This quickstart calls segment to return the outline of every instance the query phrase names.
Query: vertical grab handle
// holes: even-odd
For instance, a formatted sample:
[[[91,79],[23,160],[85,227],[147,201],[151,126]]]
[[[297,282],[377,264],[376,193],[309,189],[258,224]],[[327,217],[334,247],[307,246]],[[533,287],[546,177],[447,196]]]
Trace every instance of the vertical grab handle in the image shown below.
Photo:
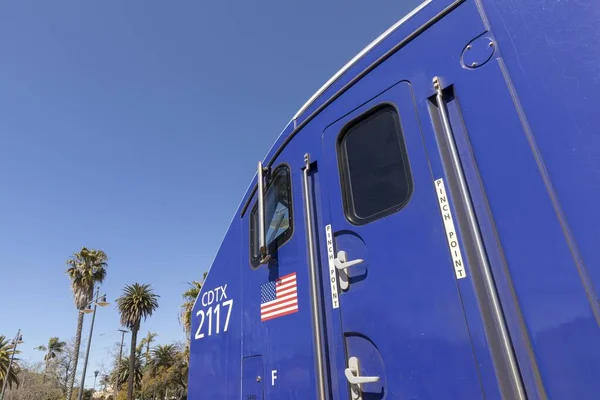
[[[312,327],[315,347],[316,371],[316,376],[318,392],[317,400],[325,400],[326,397],[323,352],[322,350],[321,321],[322,321],[319,304],[319,300],[317,278],[317,270],[314,251],[314,242],[313,223],[311,203],[312,198],[309,186],[310,156],[307,152],[304,157],[305,167],[303,171],[303,186],[304,196],[305,218],[307,239],[309,272]]]
[[[524,400],[526,397],[512,345],[495,286],[482,239],[479,231],[478,224],[467,186],[465,177],[456,146],[443,94],[442,83],[437,75],[433,80],[433,86],[435,90],[437,103],[443,128],[444,137],[448,147],[451,164],[456,176],[459,195],[463,201],[466,213],[467,227],[473,239],[476,258],[483,276],[486,291],[491,303],[492,316],[494,323],[498,329],[502,348],[509,372],[514,398],[518,400]]]

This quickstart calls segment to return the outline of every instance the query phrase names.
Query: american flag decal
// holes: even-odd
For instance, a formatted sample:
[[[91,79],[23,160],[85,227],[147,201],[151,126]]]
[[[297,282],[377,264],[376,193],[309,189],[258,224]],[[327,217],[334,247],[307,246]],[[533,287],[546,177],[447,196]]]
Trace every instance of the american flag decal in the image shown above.
[[[298,311],[297,290],[297,285],[296,274],[295,272],[267,283],[261,286],[261,322],[294,313]]]

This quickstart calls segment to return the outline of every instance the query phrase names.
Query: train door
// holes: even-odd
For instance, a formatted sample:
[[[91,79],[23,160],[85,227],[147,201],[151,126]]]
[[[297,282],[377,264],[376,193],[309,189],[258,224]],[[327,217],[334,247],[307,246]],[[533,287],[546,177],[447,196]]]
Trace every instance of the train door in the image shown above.
[[[345,354],[344,365],[338,365],[333,372],[334,385],[339,387],[340,398],[363,399],[455,398],[474,399],[483,397],[457,283],[465,274],[453,229],[443,183],[433,181],[421,134],[409,82],[400,82],[354,110],[335,109],[335,103],[330,109],[337,119],[325,128],[322,136],[323,158],[319,171],[323,176],[329,215],[325,217],[329,268],[333,279],[332,296],[333,308],[339,308],[343,337],[336,352]]]

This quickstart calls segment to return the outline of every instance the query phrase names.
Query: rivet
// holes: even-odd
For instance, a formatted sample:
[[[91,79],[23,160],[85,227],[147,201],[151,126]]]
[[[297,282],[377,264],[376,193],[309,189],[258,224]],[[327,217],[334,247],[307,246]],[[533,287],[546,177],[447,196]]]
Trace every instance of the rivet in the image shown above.
[[[489,47],[493,47],[494,46],[494,42],[492,40],[489,44]]]
[[[474,61],[471,65],[472,67],[476,67],[477,65],[476,61],[475,63]]]
[[[467,45],[466,50],[471,50],[471,45]]]
[[[261,381],[261,376],[257,376],[256,381],[259,382]]]

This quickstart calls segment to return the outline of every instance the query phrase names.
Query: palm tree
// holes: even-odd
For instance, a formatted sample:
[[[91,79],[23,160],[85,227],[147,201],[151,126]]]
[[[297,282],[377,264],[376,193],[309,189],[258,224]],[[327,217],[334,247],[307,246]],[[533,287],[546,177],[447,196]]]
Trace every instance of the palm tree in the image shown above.
[[[152,364],[153,372],[156,372],[156,369],[162,367],[166,369],[170,368],[175,364],[177,355],[177,347],[173,344],[169,344],[165,345],[159,345],[153,348],[152,353],[153,362]]]
[[[110,375],[106,374],[103,374],[100,380],[100,384],[102,387],[102,391],[106,391],[106,389],[111,383]]]
[[[71,400],[78,360],[84,316],[83,310],[89,305],[93,298],[95,284],[103,282],[106,276],[107,258],[106,254],[101,250],[89,249],[83,247],[78,253],[74,253],[67,261],[69,267],[66,272],[71,280],[71,289],[73,293],[75,305],[78,310],[78,318],[75,345],[74,364],[67,385],[67,391],[66,400]]]
[[[45,351],[46,353],[44,357],[45,367],[43,377],[43,383],[46,379],[46,375],[48,367],[50,361],[54,359],[60,354],[64,352],[66,344],[64,341],[60,341],[58,337],[51,337],[48,342],[48,346],[41,345],[35,348],[37,350]]]
[[[189,368],[189,347],[186,342],[185,346],[176,343],[175,348],[175,352],[174,363],[171,368],[174,373],[171,377],[172,382],[176,385],[176,391],[179,397],[177,398],[182,398],[187,392],[187,388]]]
[[[147,369],[146,372],[150,378],[149,381],[153,383],[151,389],[154,396],[158,392],[163,394],[158,398],[166,398],[170,388],[180,384],[179,373],[177,369],[181,367],[178,363],[180,354],[178,346],[173,344],[155,346],[152,350],[152,360]]]
[[[134,373],[133,376],[134,386],[136,389],[140,389],[142,383],[143,373],[142,360],[142,356],[141,352],[136,352],[133,369]],[[120,386],[126,382],[128,382],[130,374],[129,373],[131,366],[130,357],[123,357],[122,361],[123,361],[117,373],[117,378]]]
[[[191,321],[191,317],[192,309],[194,305],[195,301],[198,296],[200,292],[207,275],[207,272],[203,272],[203,276],[201,281],[192,281],[192,283],[188,283],[190,288],[184,292],[182,296],[184,300],[184,302],[181,307],[180,316],[180,321],[184,328],[188,342],[190,339]]]
[[[132,285],[125,285],[122,296],[117,299],[117,305],[121,316],[120,320],[122,325],[132,331],[129,362],[129,371],[133,371],[136,357],[136,348],[137,334],[140,328],[141,320],[151,316],[154,311],[158,308],[158,295],[154,293],[150,285],[135,283]],[[128,385],[127,400],[132,400],[134,387],[134,374],[130,373],[128,377]]]
[[[14,351],[14,346],[11,342],[11,340],[6,338],[4,335],[0,335],[0,389],[3,385],[5,379],[8,379],[8,387],[11,388],[14,384],[19,385],[18,374],[20,369],[17,363],[19,359],[15,357],[13,361],[7,378],[7,372],[11,357],[12,357],[13,353],[19,354],[18,350]]]
[[[151,344],[155,339],[158,335],[157,333],[153,333],[149,331],[148,331],[147,335],[141,340],[139,345],[138,348],[138,352],[141,352],[145,345],[146,349],[145,355],[146,361],[146,365],[149,365],[150,361],[150,348]]]

